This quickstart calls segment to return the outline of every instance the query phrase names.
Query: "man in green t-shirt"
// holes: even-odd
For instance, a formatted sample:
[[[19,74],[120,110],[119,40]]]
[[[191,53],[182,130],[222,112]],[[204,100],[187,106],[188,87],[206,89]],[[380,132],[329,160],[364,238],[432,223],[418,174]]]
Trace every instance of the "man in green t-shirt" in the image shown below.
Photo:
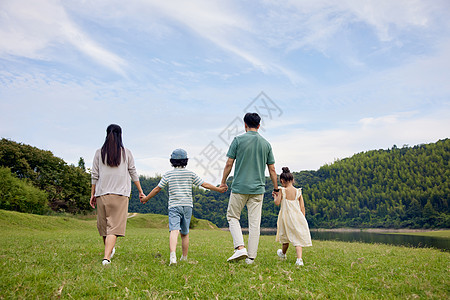
[[[267,165],[274,188],[275,195],[279,192],[276,173],[274,164],[275,162],[270,143],[257,133],[260,126],[261,117],[256,113],[247,113],[244,117],[245,129],[246,133],[235,137],[228,151],[227,155],[228,159],[225,166],[220,187],[227,187],[226,182],[234,164],[236,162],[227,213],[227,219],[229,223],[229,227],[233,240],[235,252],[227,261],[233,261],[240,260],[245,258],[248,264],[253,263],[256,257],[259,241],[262,205],[265,188],[265,169]],[[246,204],[248,211],[249,234],[248,245],[248,253],[245,246],[239,221],[242,209]]]

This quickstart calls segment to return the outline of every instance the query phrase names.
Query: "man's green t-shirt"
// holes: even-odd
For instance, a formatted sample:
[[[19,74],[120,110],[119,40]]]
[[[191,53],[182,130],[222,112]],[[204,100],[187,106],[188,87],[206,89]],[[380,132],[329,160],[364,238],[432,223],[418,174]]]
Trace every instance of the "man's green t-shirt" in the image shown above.
[[[235,137],[227,153],[227,157],[235,159],[235,165],[234,176],[231,188],[233,193],[244,194],[263,194],[265,191],[265,170],[267,165],[274,164],[275,162],[271,146],[269,142],[259,135],[259,133],[254,131],[249,131],[244,134]]]

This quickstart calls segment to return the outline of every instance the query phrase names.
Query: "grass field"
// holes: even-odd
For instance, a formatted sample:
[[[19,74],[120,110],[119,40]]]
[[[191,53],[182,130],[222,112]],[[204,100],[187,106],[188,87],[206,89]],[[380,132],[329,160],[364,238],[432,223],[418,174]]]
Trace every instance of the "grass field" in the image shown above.
[[[349,299],[376,299],[389,298],[410,299],[421,298],[448,299],[450,295],[450,253],[431,249],[422,249],[329,241],[313,241],[313,247],[304,249],[304,267],[295,267],[294,249],[289,249],[287,261],[280,261],[275,254],[279,246],[272,236],[261,236],[258,257],[253,265],[242,263],[227,263],[226,259],[232,254],[232,243],[230,233],[215,229],[191,229],[189,261],[168,267],[168,243],[167,216],[139,215],[129,219],[127,227],[127,236],[119,240],[116,253],[111,265],[104,268],[101,264],[103,245],[96,229],[95,220],[83,220],[67,217],[36,216],[0,210],[0,299],[96,298],[113,299],[159,299],[164,298],[187,299],[297,299],[302,298]],[[207,221],[202,221],[200,228],[210,228]]]

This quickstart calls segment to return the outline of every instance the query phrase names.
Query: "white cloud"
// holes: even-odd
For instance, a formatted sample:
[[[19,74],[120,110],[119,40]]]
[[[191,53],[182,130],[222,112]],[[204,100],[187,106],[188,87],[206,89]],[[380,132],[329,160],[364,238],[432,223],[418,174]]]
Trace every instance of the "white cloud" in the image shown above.
[[[347,126],[334,129],[314,130],[297,129],[287,130],[281,135],[273,136],[271,140],[276,158],[278,170],[283,166],[288,166],[293,170],[315,170],[327,163],[331,163],[338,159],[349,157],[356,153],[370,150],[391,148],[394,144],[400,147],[406,144],[410,146],[425,143],[431,143],[450,136],[450,107],[443,107],[441,111],[426,115],[422,115],[417,112],[408,112],[376,117],[367,117]]]
[[[252,35],[255,30],[252,26],[258,26],[258,24],[251,24],[248,17],[241,11],[226,2],[221,1],[217,1],[195,0],[197,1],[150,1],[142,3],[143,11],[147,11],[151,5],[161,12],[173,21],[177,22],[186,28],[225,51],[237,56],[249,63],[256,69],[267,74],[272,73],[284,75],[294,83],[298,83],[302,81],[302,76],[293,70],[280,64],[275,60],[273,55],[263,47],[260,47]]]
[[[358,25],[364,25],[373,30],[380,42],[389,42],[402,39],[404,33],[412,33],[418,30],[426,30],[434,32],[436,36],[440,34],[441,30],[449,31],[449,21],[436,16],[442,15],[442,9],[449,9],[450,5],[444,1],[402,0],[395,1],[385,0],[362,1],[356,0],[331,1],[327,0],[306,0],[300,1],[292,0],[287,2],[273,1],[265,1],[266,9],[264,15],[261,19],[262,23],[260,34],[265,40],[269,41],[272,46],[291,51],[299,49],[314,49],[327,55],[332,55],[331,48],[335,51],[340,45],[335,44],[345,42],[349,28],[354,28]]]
[[[58,60],[64,61],[65,55],[57,50],[53,52],[52,48],[58,45],[60,47],[67,43],[71,45],[98,63],[124,76],[123,68],[127,65],[124,60],[115,54],[105,49],[93,40],[74,23],[68,16],[64,8],[59,1],[55,0],[45,1],[21,0],[23,1],[6,0],[1,2],[0,7],[1,11],[0,16],[0,57],[17,56],[41,60],[55,60],[55,55],[59,56]]]
[[[399,31],[407,29],[411,27],[426,27],[430,22],[432,10],[431,9],[432,5],[429,1],[411,0],[406,0],[388,1],[390,0],[366,1],[349,0],[337,2],[337,8],[342,10],[351,12],[356,21],[364,22],[374,28],[379,39],[384,42],[393,40]]]
[[[105,128],[110,123],[118,123],[124,128],[124,142],[134,152],[140,174],[163,173],[169,166],[167,157],[175,147],[186,147],[191,156],[198,155],[237,116],[243,116],[243,110],[262,89],[283,109],[283,116],[268,123],[267,130],[262,133],[274,146],[278,166],[287,165],[293,170],[316,169],[325,163],[367,150],[435,141],[448,136],[450,54],[448,1],[316,1],[266,1],[257,5],[239,1],[179,1],[131,0],[62,1],[2,0],[0,4],[0,56],[1,64],[0,135],[50,150],[67,161],[76,163],[81,155],[88,165],[95,149],[101,145]],[[101,77],[96,72],[76,74],[77,66],[103,66]],[[110,80],[126,72],[125,80]]]

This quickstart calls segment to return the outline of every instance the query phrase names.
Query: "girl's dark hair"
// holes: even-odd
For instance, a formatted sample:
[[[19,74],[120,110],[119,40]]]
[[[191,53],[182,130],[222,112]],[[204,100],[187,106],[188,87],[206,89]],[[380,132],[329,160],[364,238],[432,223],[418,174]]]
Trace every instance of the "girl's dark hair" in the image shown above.
[[[283,167],[282,169],[282,173],[280,175],[280,180],[283,179],[283,181],[288,182],[293,181],[294,179],[293,175],[290,171],[288,167]]]
[[[122,141],[122,131],[120,125],[112,124],[108,126],[106,131],[107,133],[104,144],[101,149],[101,155],[103,163],[109,165],[107,166],[115,167],[119,166],[124,156],[124,147]]]
[[[244,123],[250,128],[257,128],[260,123],[261,119],[259,115],[256,113],[247,113],[244,117]]]
[[[183,167],[187,166],[188,161],[187,157],[186,159],[170,159],[170,161],[173,167]]]

